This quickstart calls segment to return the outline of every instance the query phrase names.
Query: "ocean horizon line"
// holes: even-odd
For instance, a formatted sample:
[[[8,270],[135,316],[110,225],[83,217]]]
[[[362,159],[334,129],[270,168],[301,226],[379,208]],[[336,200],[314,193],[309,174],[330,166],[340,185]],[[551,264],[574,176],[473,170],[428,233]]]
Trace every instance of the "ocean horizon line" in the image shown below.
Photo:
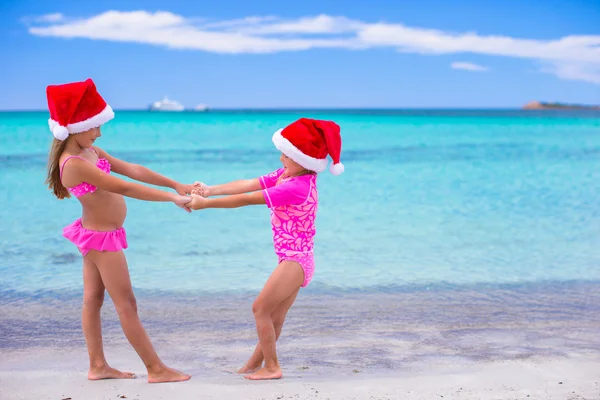
[[[216,111],[256,111],[260,112],[279,111],[489,111],[537,111],[535,110],[525,110],[521,107],[516,106],[514,107],[211,107],[205,111],[200,111],[189,108],[179,111],[156,111],[145,108],[131,108],[127,107],[121,108],[113,107],[114,111],[146,112],[153,113],[165,113],[169,114],[186,113],[208,113]],[[23,112],[48,112],[48,109],[0,109],[0,113]]]

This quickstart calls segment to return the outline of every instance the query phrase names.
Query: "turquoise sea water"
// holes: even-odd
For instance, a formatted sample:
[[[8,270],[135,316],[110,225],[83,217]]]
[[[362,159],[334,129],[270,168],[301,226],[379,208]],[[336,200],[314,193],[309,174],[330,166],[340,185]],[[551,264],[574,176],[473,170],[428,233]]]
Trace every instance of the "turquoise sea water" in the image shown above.
[[[342,127],[345,174],[335,177],[325,171],[318,179],[320,205],[317,220],[315,279],[298,299],[297,325],[323,335],[322,327],[339,324],[339,332],[362,332],[365,341],[377,331],[379,339],[395,326],[398,343],[421,342],[401,329],[426,325],[432,329],[449,329],[444,343],[472,343],[455,331],[456,324],[507,329],[542,321],[567,324],[571,332],[581,323],[580,332],[598,332],[600,278],[600,112],[451,111],[362,111],[217,111],[206,113],[160,113],[117,111],[115,120],[105,126],[96,144],[113,155],[143,165],[184,183],[200,180],[210,184],[260,176],[279,167],[279,155],[270,140],[273,132],[302,116],[334,120]],[[278,261],[273,253],[268,208],[261,206],[232,210],[207,210],[188,214],[173,205],[128,199],[128,257],[133,285],[157,333],[202,326],[217,336],[239,338],[235,323],[243,322],[250,350],[252,338],[250,300],[262,286]],[[0,113],[0,294],[3,346],[30,343],[36,329],[82,340],[77,313],[63,311],[78,304],[82,288],[80,257],[76,248],[61,236],[61,228],[80,216],[80,206],[75,199],[59,201],[44,186],[46,159],[51,137],[47,127],[47,112]],[[184,299],[188,312],[169,314],[159,306]],[[233,309],[231,320],[215,314],[216,298],[222,310]],[[57,319],[41,322],[34,310]],[[332,307],[323,307],[322,298],[330,299]],[[361,319],[348,311],[360,311]],[[557,345],[550,339],[546,349]]]
[[[97,145],[118,157],[144,165],[181,182],[200,180],[210,184],[258,176],[279,167],[278,154],[271,142],[272,132],[303,115],[337,121],[342,126],[345,173],[337,178],[325,172],[319,176],[320,207],[317,223],[316,254],[317,270],[311,289],[379,290],[412,285],[467,284],[493,284],[600,279],[600,167],[600,113],[541,113],[494,111],[364,112],[233,112],[166,114],[139,112],[118,112],[115,120],[106,125]],[[264,206],[233,210],[209,210],[188,215],[170,204],[149,203],[128,199],[129,214],[126,223],[130,247],[127,253],[135,287],[146,290],[201,292],[259,290],[276,262],[272,249],[268,211]],[[70,290],[81,287],[80,258],[76,249],[61,236],[61,229],[81,214],[77,200],[57,201],[44,186],[46,156],[52,134],[46,129],[46,113],[0,113],[0,272],[0,289],[34,294],[38,291]]]

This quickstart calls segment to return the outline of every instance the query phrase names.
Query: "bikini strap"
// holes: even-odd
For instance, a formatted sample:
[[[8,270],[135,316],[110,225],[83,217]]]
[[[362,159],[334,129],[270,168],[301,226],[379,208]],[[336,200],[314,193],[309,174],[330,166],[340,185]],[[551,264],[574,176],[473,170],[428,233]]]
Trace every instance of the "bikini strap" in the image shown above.
[[[84,158],[79,156],[68,156],[63,162],[60,169],[60,175],[59,175],[62,180],[62,175],[64,167],[67,161],[73,158],[77,158],[81,159],[85,161],[88,161]]]

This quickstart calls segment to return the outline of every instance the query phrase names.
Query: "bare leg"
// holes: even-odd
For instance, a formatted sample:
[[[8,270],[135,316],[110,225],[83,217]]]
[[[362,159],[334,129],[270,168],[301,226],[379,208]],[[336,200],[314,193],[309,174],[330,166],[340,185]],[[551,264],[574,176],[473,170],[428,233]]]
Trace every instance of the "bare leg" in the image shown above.
[[[148,371],[148,383],[171,382],[187,381],[191,376],[167,367],[160,359],[155,351],[149,338],[138,316],[136,300],[134,296],[126,260],[122,251],[116,252],[99,252],[92,250],[91,254],[101,276],[104,284],[115,305],[124,332],[127,338],[144,363]]]
[[[134,373],[126,372],[122,372],[110,367],[106,361],[103,349],[101,326],[100,311],[103,304],[105,288],[98,271],[96,267],[88,258],[84,257],[83,266],[84,293],[82,311],[82,327],[87,346],[90,362],[90,366],[88,374],[88,379],[92,380],[109,379],[130,379],[135,377]]]
[[[276,354],[276,335],[272,313],[280,304],[294,293],[298,291],[304,279],[304,273],[298,262],[284,261],[275,269],[255,301],[253,305],[253,311],[256,323],[258,337],[260,346],[264,357],[264,367],[252,374],[246,376],[247,379],[255,380],[272,379],[278,379],[282,377],[282,372]]]
[[[288,312],[295,300],[300,288],[299,286],[290,296],[277,306],[277,307],[271,314],[275,330],[276,338],[277,341],[280,336],[285,319]],[[262,366],[264,358],[260,344],[258,342],[253,353],[253,354],[243,367],[237,372],[241,374],[246,374],[258,371]]]

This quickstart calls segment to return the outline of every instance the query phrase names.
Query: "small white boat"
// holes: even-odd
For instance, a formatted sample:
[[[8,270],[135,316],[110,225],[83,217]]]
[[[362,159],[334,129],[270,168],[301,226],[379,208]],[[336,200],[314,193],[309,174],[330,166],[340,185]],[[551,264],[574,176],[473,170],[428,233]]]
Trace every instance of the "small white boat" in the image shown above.
[[[200,104],[195,107],[195,111],[202,112],[207,111],[209,108],[209,106],[204,104]]]
[[[157,101],[149,106],[150,111],[184,111],[184,106],[177,101],[171,100],[166,97],[164,97],[162,101]]]

